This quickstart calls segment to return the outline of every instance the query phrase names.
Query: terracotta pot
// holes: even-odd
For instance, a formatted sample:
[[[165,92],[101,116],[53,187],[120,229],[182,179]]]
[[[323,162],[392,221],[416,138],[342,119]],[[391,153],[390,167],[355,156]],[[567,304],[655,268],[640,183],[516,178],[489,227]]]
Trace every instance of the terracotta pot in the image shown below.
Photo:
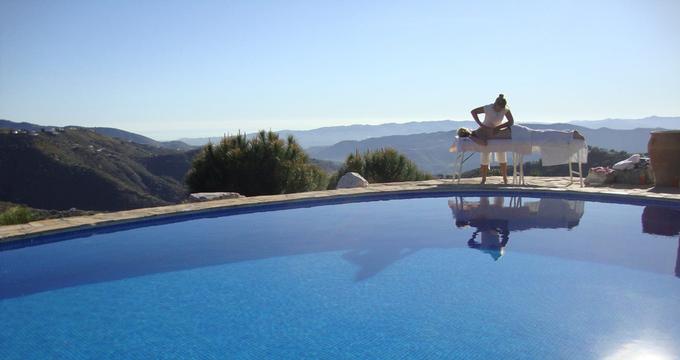
[[[667,187],[678,187],[680,179],[680,130],[671,130],[669,131],[652,131],[650,137],[648,144],[648,151],[650,156],[652,169],[654,171],[656,186]]]

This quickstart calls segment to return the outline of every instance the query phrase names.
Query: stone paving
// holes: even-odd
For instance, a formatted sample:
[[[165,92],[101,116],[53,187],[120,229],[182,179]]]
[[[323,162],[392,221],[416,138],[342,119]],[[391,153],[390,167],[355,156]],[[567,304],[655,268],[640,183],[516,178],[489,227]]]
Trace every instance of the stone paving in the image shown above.
[[[343,189],[280,195],[273,195],[227,199],[130,210],[82,216],[37,221],[19,225],[0,226],[0,242],[19,239],[40,234],[56,233],[81,228],[129,222],[143,219],[174,216],[172,215],[206,212],[212,210],[233,207],[245,207],[263,204],[357,196],[377,193],[424,192],[479,191],[502,192],[514,193],[518,190],[527,190],[551,193],[588,193],[619,198],[663,199],[680,206],[680,189],[675,188],[657,189],[649,187],[637,187],[626,185],[617,185],[605,187],[579,187],[578,182],[570,183],[569,177],[532,177],[526,176],[524,185],[503,185],[500,177],[489,177],[486,185],[479,185],[480,178],[463,178],[459,184],[450,179],[377,184],[372,184],[364,188]]]

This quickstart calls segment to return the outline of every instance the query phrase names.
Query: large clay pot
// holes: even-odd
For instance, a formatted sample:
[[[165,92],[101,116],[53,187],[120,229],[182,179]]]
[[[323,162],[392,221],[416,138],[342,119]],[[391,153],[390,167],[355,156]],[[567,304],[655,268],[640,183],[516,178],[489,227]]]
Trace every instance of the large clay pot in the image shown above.
[[[672,130],[668,131],[652,131],[648,145],[648,151],[650,156],[652,168],[654,172],[656,186],[667,187],[678,187],[680,179],[680,130]]]

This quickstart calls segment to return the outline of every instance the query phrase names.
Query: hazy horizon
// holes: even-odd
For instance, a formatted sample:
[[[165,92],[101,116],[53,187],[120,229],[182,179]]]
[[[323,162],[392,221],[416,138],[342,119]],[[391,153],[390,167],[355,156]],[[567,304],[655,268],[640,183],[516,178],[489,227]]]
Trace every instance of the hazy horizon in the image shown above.
[[[478,3],[447,1],[407,2],[250,2],[120,1],[113,3],[75,0],[48,2],[22,1],[0,3],[0,118],[41,124],[115,127],[164,140],[262,129],[305,129],[356,124],[399,123],[440,119],[468,120],[471,108],[490,103],[501,92],[505,94],[518,122],[566,122],[581,119],[630,118],[680,115],[680,42],[676,41],[680,28],[674,14],[680,13],[680,1],[574,1],[509,3],[497,0]]]
[[[211,138],[216,138],[221,137],[225,134],[235,134],[239,132],[250,134],[261,130],[284,131],[305,131],[314,130],[322,128],[335,127],[368,126],[374,126],[394,124],[399,125],[414,123],[424,123],[450,121],[458,122],[463,121],[475,121],[471,118],[469,119],[450,119],[428,120],[418,120],[399,122],[375,123],[366,123],[344,124],[314,127],[302,129],[296,128],[275,129],[271,128],[264,128],[247,131],[243,130],[227,131],[217,130],[211,133],[199,134],[195,136],[186,136],[182,135],[170,137],[162,137],[154,136],[154,132],[136,131],[131,129],[113,126],[101,125],[97,125],[97,127],[115,128],[145,136],[160,141],[170,141],[186,139]],[[601,119],[590,119],[586,120],[578,119],[562,122],[565,123],[597,122],[609,120],[641,120],[651,118],[665,118],[680,119],[680,116],[664,116],[650,115],[639,119],[619,118],[612,117]],[[48,126],[74,126],[95,127],[85,124],[60,124],[42,123],[38,122],[32,124]],[[558,122],[535,121],[529,122],[518,122],[520,124],[549,124]],[[7,120],[19,123],[24,121],[19,121],[15,119],[6,119],[0,118],[0,120]],[[649,126],[651,129],[655,126]]]

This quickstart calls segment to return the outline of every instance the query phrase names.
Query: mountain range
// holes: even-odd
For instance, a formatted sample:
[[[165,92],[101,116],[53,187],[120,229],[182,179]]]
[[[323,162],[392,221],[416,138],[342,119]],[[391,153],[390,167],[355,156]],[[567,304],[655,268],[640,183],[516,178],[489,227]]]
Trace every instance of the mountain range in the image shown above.
[[[461,127],[476,128],[477,124],[471,120],[456,121],[452,120],[439,120],[437,121],[425,121],[401,123],[390,123],[375,125],[353,125],[324,127],[308,130],[281,130],[276,132],[284,136],[293,135],[304,148],[333,145],[340,142],[350,140],[359,141],[371,138],[399,135],[407,135],[450,131]],[[680,129],[680,117],[663,117],[653,116],[640,119],[610,119],[590,121],[573,121],[566,123],[592,129],[598,129],[603,127],[620,130],[632,130],[638,128],[651,128]],[[179,140],[193,146],[201,146],[207,144],[210,140],[214,143],[220,140],[222,136],[207,138],[183,138]],[[530,126],[539,126],[550,125],[547,123],[524,123],[518,120],[518,123]]]
[[[666,117],[652,116],[641,119],[609,119],[585,121],[572,121],[568,123],[572,124],[595,129],[605,127],[605,128],[621,130],[629,130],[639,128],[652,128],[675,129],[680,129],[680,117]]]
[[[373,137],[378,137],[396,135],[403,135],[443,131],[450,130],[453,122],[449,120],[442,120],[438,121],[428,121],[401,123],[389,123],[377,125],[353,125],[324,127],[308,130],[280,130],[276,132],[282,136],[293,135],[296,139],[303,147],[322,146],[331,145],[346,140],[361,140]],[[179,140],[188,144],[197,146],[201,146],[210,141],[214,142],[219,141],[220,137],[204,138],[183,138]]]
[[[164,148],[178,150],[189,150],[195,147],[180,141],[157,141],[151,138],[138,134],[116,128],[104,127],[93,127],[67,126],[61,127],[40,125],[26,122],[16,122],[0,119],[0,129],[6,129],[23,130],[33,132],[39,132],[52,131],[56,129],[72,129],[76,128],[89,129],[99,134],[116,138],[137,144],[146,145],[159,148]]]
[[[439,132],[407,135],[400,135],[371,138],[359,141],[343,141],[331,146],[310,147],[306,149],[310,156],[319,159],[334,161],[344,161],[347,155],[356,151],[362,152],[389,147],[394,148],[415,162],[419,168],[433,174],[452,174],[455,155],[447,151],[456,135],[456,131]],[[584,135],[589,145],[607,149],[621,150],[632,153],[646,153],[650,131],[661,129],[649,129],[615,130],[607,128],[592,129],[570,124],[530,124],[534,129],[577,130]],[[469,170],[479,166],[479,156],[474,156],[466,162],[463,170]],[[524,159],[529,161],[538,160],[537,156],[529,156]],[[460,122],[455,128],[462,127],[468,123]]]

